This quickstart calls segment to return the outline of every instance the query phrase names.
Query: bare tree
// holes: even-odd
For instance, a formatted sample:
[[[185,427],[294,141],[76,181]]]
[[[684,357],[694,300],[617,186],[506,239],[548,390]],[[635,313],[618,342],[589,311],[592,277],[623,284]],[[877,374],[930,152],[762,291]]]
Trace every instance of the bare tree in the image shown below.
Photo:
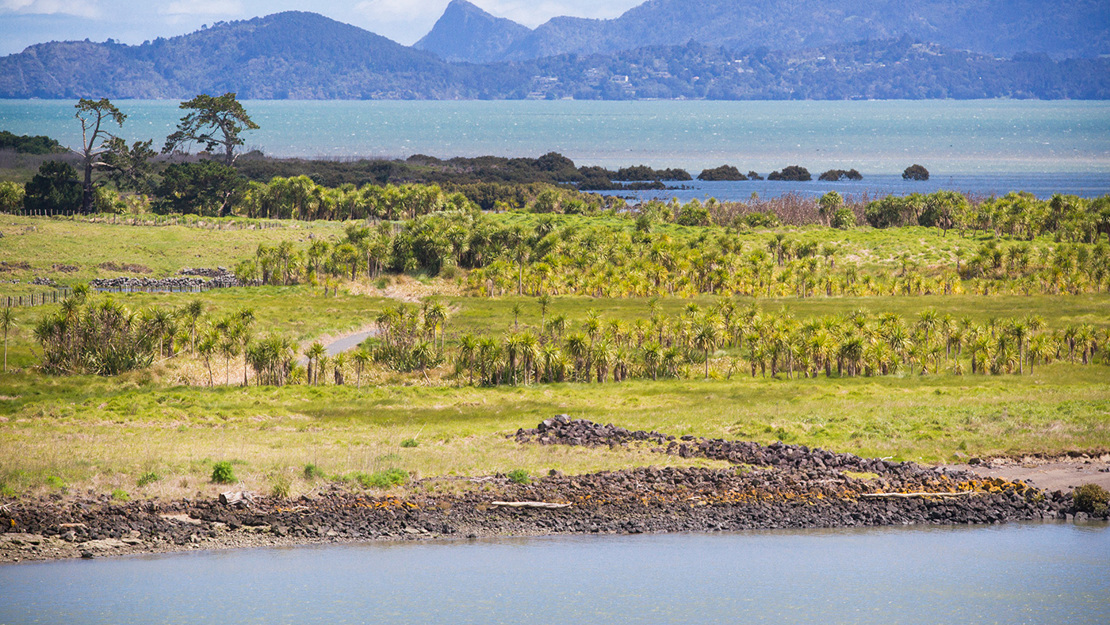
[[[113,122],[121,128],[126,116],[106,98],[95,101],[81,98],[75,107],[77,111],[75,116],[80,122],[82,130],[82,147],[78,153],[82,158],[84,174],[81,213],[91,213],[94,197],[93,170],[108,164],[104,157],[112,151],[113,140],[118,139],[103,127],[107,122]]]

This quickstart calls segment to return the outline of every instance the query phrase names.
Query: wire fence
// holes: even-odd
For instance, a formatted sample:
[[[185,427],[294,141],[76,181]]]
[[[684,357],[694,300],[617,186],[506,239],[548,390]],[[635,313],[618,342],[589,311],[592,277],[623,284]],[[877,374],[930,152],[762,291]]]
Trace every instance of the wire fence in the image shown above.
[[[5,307],[29,307],[55,303],[63,300],[71,294],[73,290],[68,287],[62,287],[51,292],[37,293],[33,293],[25,295],[11,296],[0,296],[0,303]]]
[[[100,293],[203,293],[214,289],[229,288],[236,285],[224,284],[215,281],[203,284],[171,285],[125,285],[92,287],[91,290]],[[59,303],[72,294],[72,289],[68,287],[63,287],[51,292],[36,293],[8,296],[0,294],[0,307],[31,307]]]

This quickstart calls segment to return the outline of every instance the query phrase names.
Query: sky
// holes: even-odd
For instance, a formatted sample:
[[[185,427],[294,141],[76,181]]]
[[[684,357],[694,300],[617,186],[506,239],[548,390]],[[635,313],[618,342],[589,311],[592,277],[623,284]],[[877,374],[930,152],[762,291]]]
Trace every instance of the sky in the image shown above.
[[[246,19],[287,10],[312,11],[371,31],[409,46],[427,33],[442,14],[450,0],[333,0],[326,2],[313,2],[285,0],[0,0],[0,56],[19,52],[31,44],[57,40],[81,40],[104,41],[110,38],[122,43],[137,44],[147,40],[184,34],[219,21]],[[645,0],[470,0],[495,16],[508,18],[532,28],[554,17],[563,15],[596,18],[613,18]]]

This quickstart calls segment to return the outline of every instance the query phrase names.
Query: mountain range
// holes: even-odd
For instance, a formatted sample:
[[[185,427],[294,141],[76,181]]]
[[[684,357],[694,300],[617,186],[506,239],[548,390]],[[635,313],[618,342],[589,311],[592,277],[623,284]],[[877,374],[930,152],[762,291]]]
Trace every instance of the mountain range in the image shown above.
[[[707,0],[650,0],[609,21],[559,16],[532,30],[511,21],[497,18],[465,0],[453,0],[430,33],[414,46],[451,60],[479,62],[498,60],[527,60],[566,54],[612,53],[646,46],[681,45],[690,41],[737,50],[765,47],[774,50],[792,50],[867,40],[897,39],[905,36],[948,48],[1008,57],[1020,53],[1045,53],[1055,58],[1093,57],[1110,53],[1110,4],[1102,0],[1070,0],[1061,3],[1042,0]]]
[[[200,93],[236,92],[241,99],[599,99],[696,98],[725,99],[976,98],[1110,99],[1110,60],[1105,56],[1108,20],[1099,20],[1105,3],[1076,0],[1036,14],[1047,3],[1030,0],[908,0],[898,3],[879,0],[850,15],[832,0],[703,0],[651,0],[613,20],[554,19],[534,30],[492,15],[464,0],[454,0],[429,34],[411,47],[314,13],[290,12],[216,25],[189,34],[132,45],[79,41],[42,43],[0,59],[0,98],[109,98],[186,99]],[[971,20],[984,16],[999,17],[988,36],[972,47]],[[894,18],[874,7],[886,7]],[[1028,48],[1014,48],[1024,39]]]

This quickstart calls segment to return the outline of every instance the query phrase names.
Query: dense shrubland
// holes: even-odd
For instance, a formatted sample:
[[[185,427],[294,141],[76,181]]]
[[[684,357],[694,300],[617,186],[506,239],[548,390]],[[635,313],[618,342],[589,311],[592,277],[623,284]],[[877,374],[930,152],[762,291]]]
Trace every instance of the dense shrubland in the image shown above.
[[[444,357],[453,362],[456,379],[474,384],[491,385],[565,381],[596,382],[717,375],[725,378],[734,375],[802,377],[840,377],[908,374],[1031,374],[1034,367],[1060,360],[1085,364],[1106,360],[1107,333],[1084,324],[1049,330],[1041,317],[993,319],[984,325],[929,309],[910,319],[892,313],[872,314],[860,311],[800,320],[786,311],[768,312],[753,304],[741,307],[727,297],[704,309],[693,301],[677,316],[662,315],[653,300],[647,317],[630,322],[605,318],[591,310],[582,324],[570,324],[564,315],[544,316],[538,327],[514,330],[499,337],[463,335],[456,341],[454,353]]]
[[[782,297],[951,294],[958,293],[1066,293],[1101,292],[1110,286],[1110,246],[1098,236],[1107,201],[1060,197],[1044,203],[1018,195],[972,204],[960,195],[944,193],[847,206],[832,193],[814,207],[790,196],[773,202],[744,204],[649,202],[630,212],[608,212],[595,219],[554,215],[497,215],[485,213],[461,200],[448,209],[397,222],[379,221],[369,226],[350,224],[341,238],[313,240],[306,246],[290,242],[258,248],[254,258],[243,260],[235,270],[242,282],[282,285],[344,279],[377,279],[384,273],[419,272],[456,279],[464,269],[466,286],[476,295],[588,295],[597,297],[727,295]],[[960,207],[954,220],[966,237],[975,231],[982,243],[962,246],[928,264],[906,255],[883,262],[864,264],[852,249],[813,230],[769,232],[764,239],[751,231],[779,223],[778,213],[788,217],[807,211],[836,227],[851,228],[858,210],[896,204],[906,225],[933,219],[939,205]],[[1015,200],[1031,209],[1022,233],[1054,227],[1058,242],[1009,237],[1008,216]],[[722,220],[734,225],[730,228],[715,226]]]

